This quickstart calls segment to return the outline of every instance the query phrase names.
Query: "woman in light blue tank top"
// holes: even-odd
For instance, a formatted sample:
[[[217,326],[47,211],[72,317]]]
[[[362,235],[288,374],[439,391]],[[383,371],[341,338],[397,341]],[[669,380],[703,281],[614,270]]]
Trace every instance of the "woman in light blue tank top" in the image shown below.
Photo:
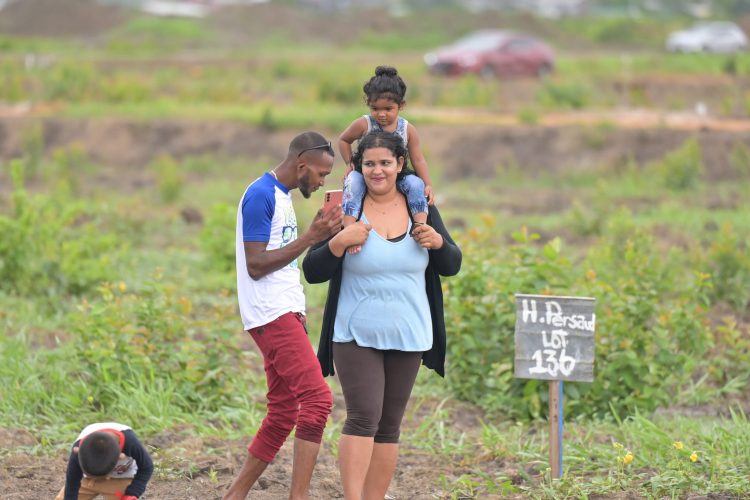
[[[343,260],[342,281],[335,324],[333,342],[356,342],[359,346],[385,350],[396,350],[422,353],[432,347],[432,326],[425,288],[425,270],[429,259],[427,253],[408,233],[413,225],[409,222],[406,235],[398,241],[390,241],[372,229],[361,251]],[[365,210],[361,222],[369,224]]]
[[[438,350],[444,352],[444,322],[441,297],[437,303],[435,288],[441,288],[434,276],[456,274],[460,267],[461,253],[443,226],[435,207],[430,207],[431,220],[439,225],[440,231],[428,224],[414,225],[405,197],[396,187],[397,180],[405,176],[407,151],[400,137],[381,131],[373,131],[360,141],[354,162],[367,188],[363,201],[361,218],[348,226],[327,242],[310,250],[303,264],[305,275],[311,283],[331,280],[318,355],[324,374],[333,374],[328,365],[332,356],[346,402],[347,417],[339,444],[339,460],[345,499],[385,498],[397,462],[401,420],[421,363],[437,340]],[[355,245],[362,246],[356,254],[346,253],[346,249]]]

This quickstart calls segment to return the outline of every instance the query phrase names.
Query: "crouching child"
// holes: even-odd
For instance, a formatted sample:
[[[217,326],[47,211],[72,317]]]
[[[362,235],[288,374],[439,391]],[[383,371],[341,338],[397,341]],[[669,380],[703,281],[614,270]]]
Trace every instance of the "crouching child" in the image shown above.
[[[100,495],[106,500],[136,500],[143,495],[153,472],[153,462],[147,451],[130,427],[116,423],[93,423],[82,430],[73,445],[68,463],[65,486],[58,494],[55,500],[92,500]]]

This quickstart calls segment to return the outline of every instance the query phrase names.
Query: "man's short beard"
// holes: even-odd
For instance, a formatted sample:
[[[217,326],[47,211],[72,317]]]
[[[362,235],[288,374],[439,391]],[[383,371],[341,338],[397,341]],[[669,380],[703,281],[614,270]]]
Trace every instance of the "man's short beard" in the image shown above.
[[[305,199],[309,199],[311,195],[310,187],[309,182],[309,172],[305,172],[305,173],[302,177],[299,182],[299,189],[301,193]]]

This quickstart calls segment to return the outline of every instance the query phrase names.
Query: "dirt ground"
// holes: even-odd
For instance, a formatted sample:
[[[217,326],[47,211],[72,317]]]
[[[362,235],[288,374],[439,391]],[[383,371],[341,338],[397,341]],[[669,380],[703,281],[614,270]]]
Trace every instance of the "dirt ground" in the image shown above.
[[[505,123],[500,116],[482,123],[481,117],[474,117],[472,125],[459,123],[446,125],[421,125],[420,132],[428,160],[442,163],[448,180],[470,176],[486,178],[504,167],[520,166],[532,172],[578,171],[623,166],[632,161],[641,165],[660,158],[679,147],[687,138],[695,136],[701,144],[706,173],[710,180],[726,179],[734,175],[730,162],[731,150],[738,144],[750,144],[750,120],[701,121],[688,116],[628,112],[597,117],[589,113],[551,115],[546,122],[533,126]],[[39,118],[27,115],[15,116],[0,112],[0,162],[22,155],[24,141],[35,128],[41,130],[47,153],[75,144],[83,148],[94,163],[129,169],[127,177],[136,187],[143,181],[137,173],[159,155],[167,154],[177,159],[191,156],[210,155],[229,158],[246,158],[250,161],[278,161],[295,131],[287,130],[271,132],[249,125],[226,121],[192,121],[166,120],[151,122],[107,118],[82,120],[55,118]]]
[[[119,8],[100,4],[93,0],[17,0],[9,3],[0,13],[0,32],[13,35],[30,36],[61,37],[84,37],[95,36],[119,25],[127,18],[127,13]]]
[[[157,469],[144,498],[164,500],[211,500],[220,498],[244,460],[247,441],[238,441],[215,439],[202,439],[192,435],[189,428],[177,428],[145,440],[157,465]],[[447,492],[441,488],[441,484],[449,485],[462,474],[482,469],[498,474],[504,472],[521,480],[508,465],[479,458],[470,464],[457,463],[448,457],[433,456],[409,443],[409,433],[419,425],[424,413],[432,411],[438,402],[431,402],[414,411],[413,407],[407,411],[403,432],[404,439],[398,468],[388,494],[394,499],[436,499],[449,497]],[[16,452],[0,455],[0,487],[6,500],[37,500],[43,498],[52,498],[64,483],[67,455],[63,454],[53,457],[42,457]],[[286,500],[292,461],[292,441],[288,440],[275,460],[265,472],[248,497],[254,500]],[[315,499],[343,499],[336,460],[328,446],[323,444],[311,486],[311,497]],[[452,402],[454,419],[450,424],[456,432],[474,436],[479,430],[477,409]],[[37,444],[37,440],[27,432],[15,429],[0,429],[0,440],[5,448],[31,447]],[[344,418],[343,401],[338,394],[332,419],[340,421]],[[183,473],[170,472],[170,478],[163,470],[167,468]],[[445,474],[446,484],[440,480]],[[528,472],[535,474],[532,467]]]

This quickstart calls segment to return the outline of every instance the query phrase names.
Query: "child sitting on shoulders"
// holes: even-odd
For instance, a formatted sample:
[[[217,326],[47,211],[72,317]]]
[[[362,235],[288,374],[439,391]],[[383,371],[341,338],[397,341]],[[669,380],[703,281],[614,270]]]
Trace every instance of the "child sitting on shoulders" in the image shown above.
[[[417,175],[406,175],[398,184],[398,188],[407,198],[408,207],[416,226],[426,223],[428,206],[434,202],[432,187],[427,165],[420,147],[420,141],[416,128],[404,118],[398,115],[405,105],[406,85],[395,68],[387,66],[377,66],[374,76],[362,87],[371,113],[356,119],[339,137],[339,150],[346,164],[346,170],[342,206],[344,213],[344,227],[357,220],[361,212],[361,207],[365,192],[365,186],[362,174],[354,170],[352,162],[352,144],[370,132],[380,130],[398,135],[407,149],[410,160]],[[357,253],[359,246],[348,249],[348,253]]]

